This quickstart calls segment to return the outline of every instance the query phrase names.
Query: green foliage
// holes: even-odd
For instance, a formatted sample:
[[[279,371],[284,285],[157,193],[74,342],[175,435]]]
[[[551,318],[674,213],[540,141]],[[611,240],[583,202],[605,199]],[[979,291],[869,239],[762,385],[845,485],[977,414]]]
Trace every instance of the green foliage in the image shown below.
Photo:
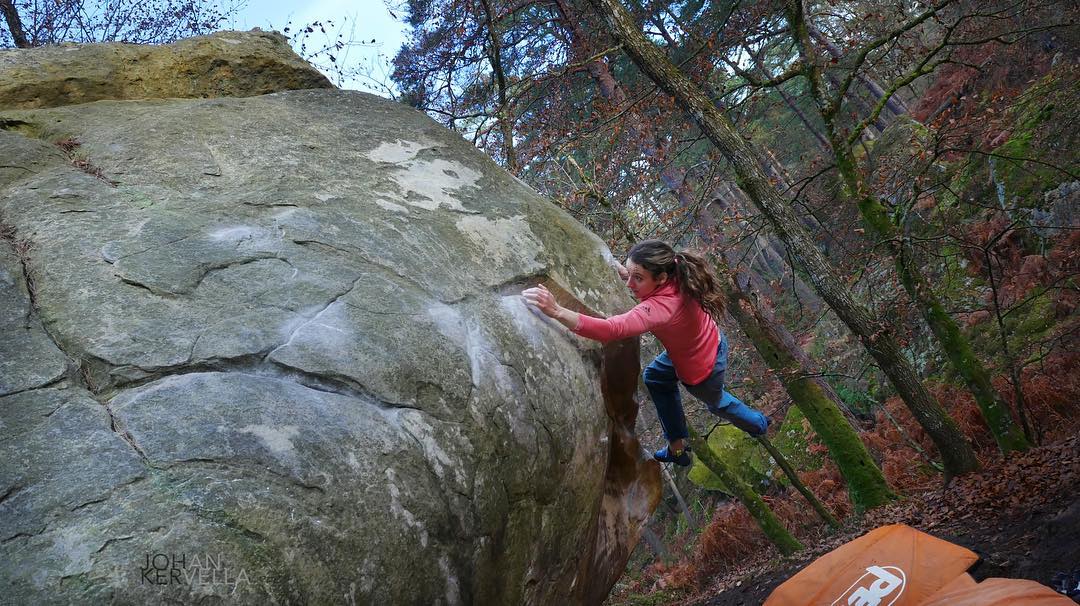
[[[767,456],[757,443],[744,432],[730,425],[720,425],[709,435],[708,442],[715,453],[719,457],[746,482],[756,489],[762,489],[768,484],[771,465]],[[697,485],[708,490],[717,491],[732,494],[724,484],[704,465],[699,457],[694,457],[694,461],[687,477]]]
[[[838,384],[833,386],[837,394],[849,409],[860,415],[869,415],[877,402],[865,391],[861,389],[849,387],[843,384]]]

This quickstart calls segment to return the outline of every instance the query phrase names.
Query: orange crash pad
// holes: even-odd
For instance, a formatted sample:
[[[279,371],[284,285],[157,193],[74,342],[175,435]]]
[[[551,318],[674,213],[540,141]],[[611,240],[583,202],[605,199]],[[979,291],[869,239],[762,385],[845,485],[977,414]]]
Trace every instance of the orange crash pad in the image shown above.
[[[979,558],[974,552],[904,525],[892,525],[876,529],[822,556],[774,590],[764,606],[1076,606],[1072,600],[1034,581],[1011,579],[988,579],[978,584],[966,571]]]

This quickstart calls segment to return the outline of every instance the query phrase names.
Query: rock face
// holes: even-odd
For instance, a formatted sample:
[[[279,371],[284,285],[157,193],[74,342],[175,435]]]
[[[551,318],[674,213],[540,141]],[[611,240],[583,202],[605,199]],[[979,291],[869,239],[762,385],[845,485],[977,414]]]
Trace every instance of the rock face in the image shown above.
[[[180,97],[248,97],[286,90],[333,87],[326,77],[294,54],[282,34],[274,32],[222,32],[215,35],[195,37],[165,46],[134,45],[118,43],[50,46],[26,50],[0,50],[0,108],[44,108],[109,99],[138,99]]]
[[[616,580],[660,491],[656,463],[641,460],[634,435],[637,342],[599,348],[527,308],[518,293],[527,285],[544,281],[581,309],[612,313],[631,304],[607,264],[602,242],[458,137],[415,111],[361,92],[298,90],[245,98],[104,101],[27,111],[27,101],[9,101],[0,113],[0,564],[0,587],[15,603],[273,603],[512,604],[598,603]],[[30,68],[62,75],[64,63],[43,65],[45,53],[96,57],[113,46],[4,52],[6,74]],[[186,95],[262,93],[259,86],[195,83]],[[146,99],[183,93],[165,86],[139,91]],[[120,84],[104,95],[128,96]]]

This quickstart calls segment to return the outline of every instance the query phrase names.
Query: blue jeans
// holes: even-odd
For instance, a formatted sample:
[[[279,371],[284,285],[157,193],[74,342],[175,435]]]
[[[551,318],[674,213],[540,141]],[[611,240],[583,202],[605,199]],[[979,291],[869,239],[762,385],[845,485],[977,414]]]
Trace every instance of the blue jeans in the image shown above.
[[[716,360],[712,373],[703,381],[694,385],[682,383],[690,393],[703,402],[711,413],[728,421],[733,425],[753,436],[766,434],[768,421],[762,413],[748,406],[723,389],[727,363],[728,343],[725,335],[721,334]],[[643,379],[655,406],[663,430],[669,442],[687,438],[688,432],[679,387],[679,380],[666,350],[644,369]]]

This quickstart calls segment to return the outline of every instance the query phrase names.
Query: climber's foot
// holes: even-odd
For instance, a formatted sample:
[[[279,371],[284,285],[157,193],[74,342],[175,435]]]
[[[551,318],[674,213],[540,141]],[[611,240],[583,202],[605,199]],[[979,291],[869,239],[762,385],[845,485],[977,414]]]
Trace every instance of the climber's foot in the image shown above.
[[[687,446],[681,451],[674,451],[668,446],[654,452],[654,459],[661,462],[672,462],[683,467],[691,465],[692,460],[690,453],[691,447]]]

